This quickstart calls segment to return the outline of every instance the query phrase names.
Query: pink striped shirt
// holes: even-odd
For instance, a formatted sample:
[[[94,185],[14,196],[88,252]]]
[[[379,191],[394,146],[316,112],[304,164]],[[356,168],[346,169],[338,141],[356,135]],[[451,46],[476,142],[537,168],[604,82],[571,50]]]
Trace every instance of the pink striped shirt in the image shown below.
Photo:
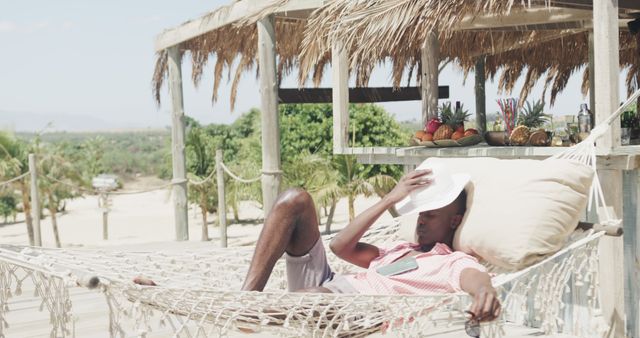
[[[358,273],[345,275],[346,280],[359,292],[365,294],[419,294],[461,292],[460,277],[462,270],[471,268],[485,272],[485,267],[478,263],[477,259],[465,253],[458,251],[454,252],[445,244],[439,243],[435,245],[431,251],[419,254],[415,256],[418,266],[415,270],[392,276],[382,276],[375,270],[389,264],[413,250],[419,250],[419,245],[407,242],[401,242],[387,250],[380,248],[380,255],[371,262],[368,270]]]

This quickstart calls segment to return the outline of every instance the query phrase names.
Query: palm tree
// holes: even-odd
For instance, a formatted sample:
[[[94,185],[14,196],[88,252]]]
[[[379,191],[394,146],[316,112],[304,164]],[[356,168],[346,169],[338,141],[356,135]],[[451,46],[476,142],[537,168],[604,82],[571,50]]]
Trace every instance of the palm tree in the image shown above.
[[[73,192],[72,185],[79,186],[85,185],[80,172],[74,168],[73,163],[65,158],[63,154],[63,150],[59,147],[53,147],[51,148],[45,148],[38,165],[39,177],[38,186],[42,194],[43,200],[47,203],[42,207],[46,207],[50,214],[56,247],[61,247],[61,243],[59,233],[57,219],[57,214],[65,200],[77,196],[79,192]]]
[[[336,183],[338,178],[338,174],[331,164],[331,160],[326,157],[305,151],[294,159],[285,163],[283,167],[284,175],[284,186],[291,187],[299,187],[304,189],[310,193],[316,204],[316,208],[331,206],[325,227],[325,232],[329,233],[337,202],[341,196],[341,192]]]
[[[216,149],[204,129],[197,126],[192,126],[189,131],[186,142],[188,173],[190,180],[203,181],[212,175],[215,170],[215,165],[212,159],[216,157],[211,153]],[[209,241],[207,213],[216,211],[218,202],[216,190],[215,177],[211,177],[209,180],[200,184],[190,184],[188,192],[188,199],[199,206],[203,222],[202,226],[201,241]]]
[[[19,176],[28,172],[28,145],[24,142],[11,137],[4,133],[0,133],[0,177],[10,178]],[[31,246],[35,245],[33,223],[31,212],[30,194],[30,190],[27,183],[27,177],[19,180],[14,183],[20,191],[22,200],[22,208],[25,216],[25,220],[29,242]]]
[[[355,208],[354,204],[357,196],[362,195],[367,197],[375,194],[382,197],[394,187],[397,182],[393,177],[383,174],[379,174],[363,179],[362,174],[364,170],[364,166],[357,162],[356,156],[346,155],[340,155],[335,157],[334,162],[334,166],[339,174],[337,184],[341,190],[341,196],[348,197],[349,219],[351,222],[355,217]],[[390,210],[393,216],[395,211]]]
[[[285,164],[284,168],[285,186],[301,187],[308,191],[312,196],[318,208],[329,206],[329,211],[325,225],[325,233],[329,233],[337,203],[341,197],[348,197],[349,221],[355,219],[355,199],[360,195],[370,196],[374,194],[382,198],[398,183],[392,176],[378,174],[368,178],[362,178],[364,166],[358,162],[354,156],[336,156],[332,160],[319,155],[304,152],[292,161]],[[390,208],[389,212],[395,217],[398,215],[394,208]]]
[[[106,140],[102,136],[97,136],[83,142],[82,147],[82,154],[86,162],[85,163],[86,168],[83,171],[86,176],[85,179],[91,179],[96,176],[104,173],[104,163],[103,156],[105,149]]]
[[[0,132],[0,177],[9,179],[17,175],[16,174],[20,172],[21,162],[13,156],[12,151],[15,147],[17,141],[11,137],[7,133]]]

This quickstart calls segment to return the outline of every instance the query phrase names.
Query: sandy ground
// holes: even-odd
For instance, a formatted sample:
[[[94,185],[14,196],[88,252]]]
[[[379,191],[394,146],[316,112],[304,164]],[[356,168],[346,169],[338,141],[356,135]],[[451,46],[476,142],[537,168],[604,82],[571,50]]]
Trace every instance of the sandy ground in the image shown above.
[[[151,192],[131,195],[115,195],[111,197],[112,205],[108,217],[108,240],[102,240],[102,212],[98,205],[98,196],[88,196],[68,201],[65,212],[58,214],[58,225],[62,246],[83,246],[87,247],[133,245],[139,244],[145,246],[151,243],[175,241],[174,210],[169,189]],[[263,213],[256,202],[241,202],[239,216],[241,224],[233,224],[232,213],[227,214],[229,224],[227,232],[229,246],[245,245],[255,242],[262,227]],[[25,245],[29,243],[23,215],[19,214],[16,223],[0,225],[0,243]],[[202,219],[199,210],[189,208],[189,240],[200,242],[201,236]],[[54,248],[55,244],[50,217],[45,214],[45,218],[41,220],[41,230],[43,246]],[[347,201],[343,199],[336,209],[332,229],[343,228],[348,222]],[[216,214],[209,214],[208,219],[208,230],[212,245],[217,245],[220,234]],[[380,198],[357,198],[356,203],[356,212],[362,212]],[[138,190],[149,184],[126,184],[125,190]],[[386,212],[379,220],[388,222],[393,218]],[[326,218],[322,212],[321,232],[323,231]]]

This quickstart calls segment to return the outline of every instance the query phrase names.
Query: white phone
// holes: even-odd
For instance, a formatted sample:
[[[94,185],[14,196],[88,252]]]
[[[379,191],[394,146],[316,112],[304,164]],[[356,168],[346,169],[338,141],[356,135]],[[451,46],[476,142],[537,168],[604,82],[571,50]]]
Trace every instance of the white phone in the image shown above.
[[[377,269],[376,268],[376,272],[384,276],[392,276],[401,274],[410,271],[414,270],[418,268],[418,266],[416,258],[412,256],[412,257],[403,258],[388,265],[383,266]]]

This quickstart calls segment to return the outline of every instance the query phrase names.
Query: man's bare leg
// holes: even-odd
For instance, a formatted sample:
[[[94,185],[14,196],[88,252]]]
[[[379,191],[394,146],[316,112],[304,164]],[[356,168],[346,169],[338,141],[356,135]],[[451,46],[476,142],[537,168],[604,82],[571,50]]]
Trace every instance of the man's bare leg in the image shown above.
[[[259,237],[249,269],[243,285],[242,290],[251,291],[263,291],[277,260],[282,256],[285,251],[292,256],[301,256],[309,252],[320,237],[319,228],[319,223],[312,198],[307,192],[301,189],[291,189],[280,194],[273,207],[266,218],[264,226]]]

